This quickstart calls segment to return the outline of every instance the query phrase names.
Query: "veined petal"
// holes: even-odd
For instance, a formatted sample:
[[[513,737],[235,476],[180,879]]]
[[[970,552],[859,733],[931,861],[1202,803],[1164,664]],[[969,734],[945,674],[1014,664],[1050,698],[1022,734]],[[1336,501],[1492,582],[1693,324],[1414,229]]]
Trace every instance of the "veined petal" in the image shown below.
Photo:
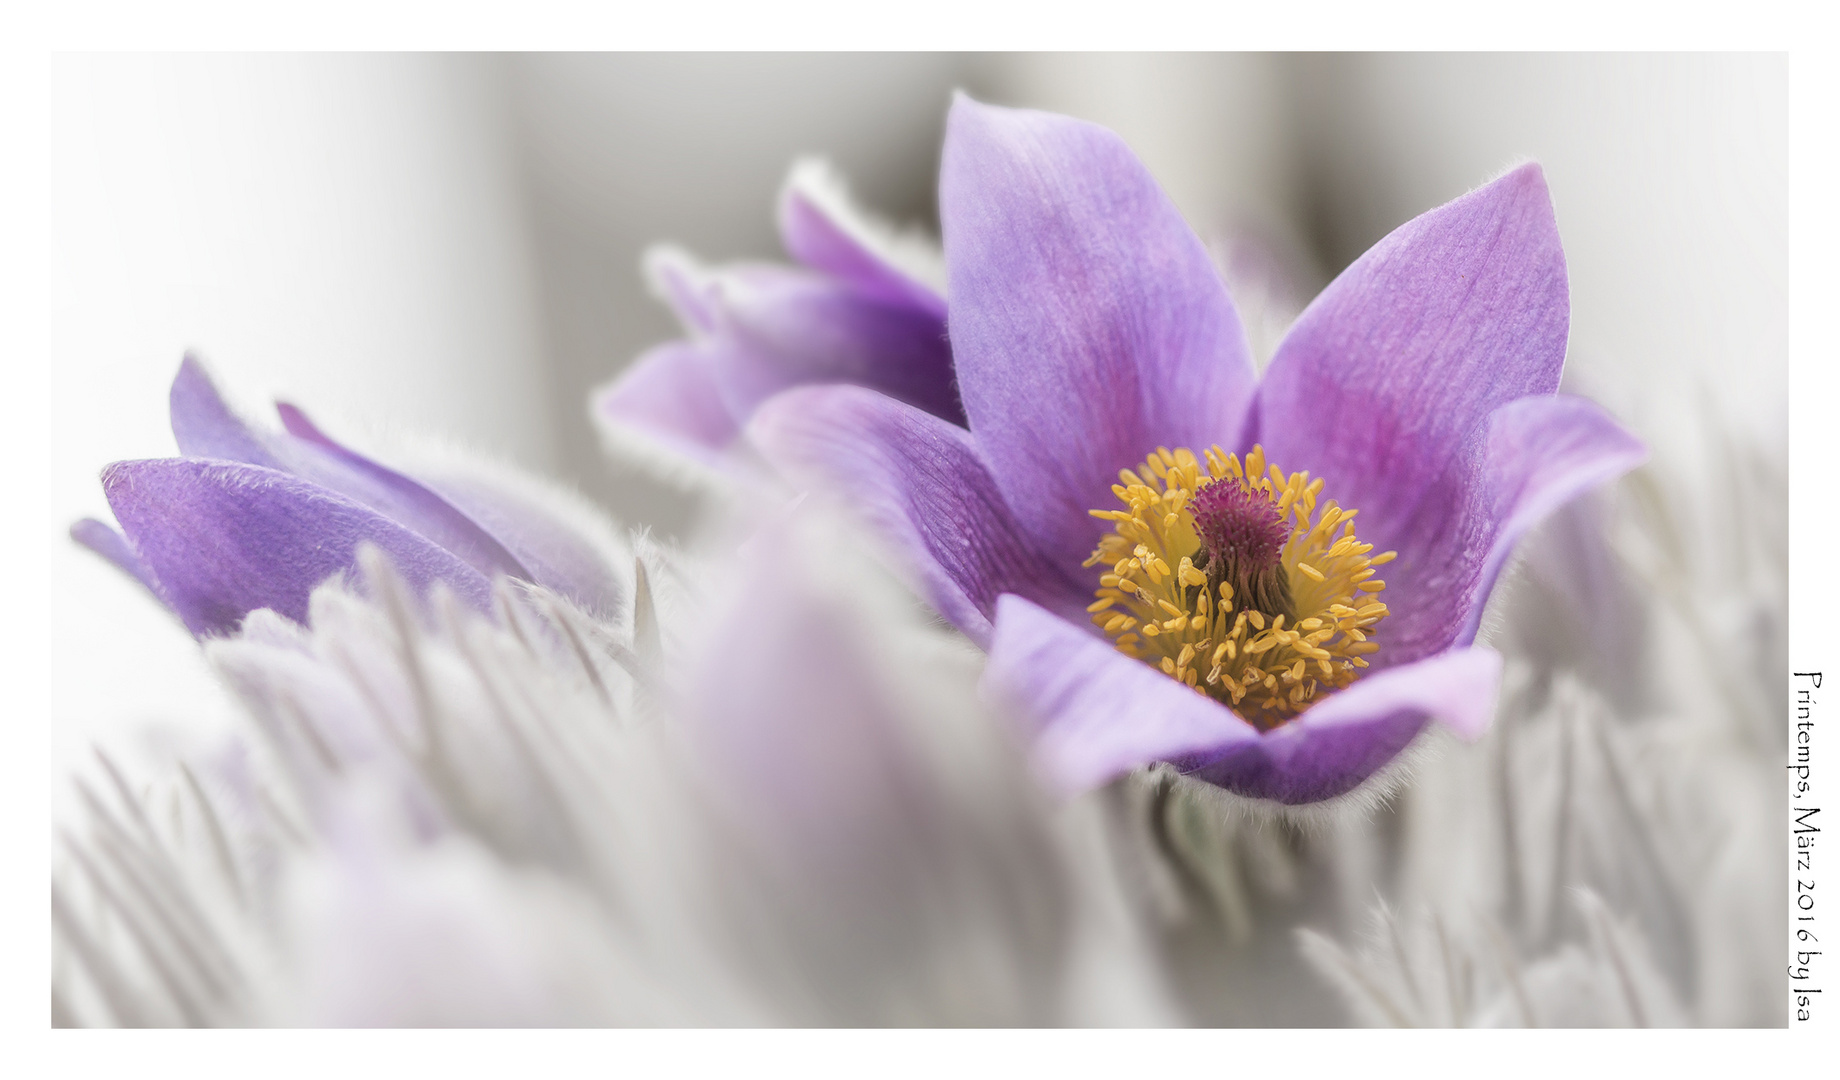
[[[1247,742],[1216,752],[1197,752],[1171,761],[1180,770],[1239,794],[1295,805],[1323,800],[1349,792],[1395,758],[1429,721],[1439,721],[1467,740],[1479,737],[1492,720],[1501,671],[1500,655],[1483,648],[1464,648],[1370,675],[1313,705],[1296,719]]]
[[[1414,515],[1397,527],[1394,540],[1401,557],[1387,568],[1385,598],[1392,613],[1379,630],[1384,647],[1374,657],[1377,666],[1401,663],[1473,641],[1485,602],[1515,542],[1537,521],[1570,499],[1635,467],[1646,457],[1646,447],[1590,400],[1568,395],[1527,397],[1496,410],[1463,457],[1432,485]]]
[[[761,400],[791,386],[818,383],[849,383],[871,387],[963,426],[964,414],[957,395],[942,306],[916,305],[883,289],[865,289],[858,282],[808,270],[753,262],[708,269],[675,248],[658,248],[647,254],[646,269],[656,291],[672,306],[702,352],[711,384],[731,418],[742,424]]]
[[[500,573],[529,580],[532,573],[499,541],[456,508],[417,481],[345,447],[319,431],[299,409],[284,403],[276,406],[288,434],[273,434],[253,427],[231,410],[201,365],[189,354],[182,362],[169,396],[172,426],[181,452],[188,457],[234,461],[289,473],[358,502],[453,553],[485,577]]]
[[[1234,445],[1253,394],[1255,377],[1240,323],[1205,249],[1146,170],[1115,135],[1091,124],[1048,114],[983,106],[960,95],[951,109],[942,163],[940,202],[947,261],[952,349],[965,410],[1006,500],[1039,551],[1076,568],[1105,529],[1086,512],[1106,504],[1118,473],[1158,446]]]
[[[1103,640],[1018,596],[1001,597],[984,681],[987,692],[1035,725],[1033,758],[1044,777],[1063,792],[1074,793],[1095,787],[1140,765],[1194,752],[1213,752],[1259,739],[1256,729],[1231,711],[1145,664],[1121,654]]]
[[[294,474],[344,495],[384,515],[441,546],[489,578],[500,573],[526,580],[535,580],[532,571],[496,537],[461,510],[423,484],[338,443],[318,429],[302,411],[289,403],[276,403],[284,427],[295,441],[287,447]]]
[[[927,313],[943,323],[946,312],[944,295],[945,277],[941,252],[918,236],[897,232],[858,208],[837,173],[821,161],[808,159],[794,164],[779,199],[778,222],[782,242],[789,254],[805,265],[845,280],[866,294]]]
[[[823,386],[788,390],[764,403],[749,426],[749,438],[771,462],[795,481],[815,490],[832,492],[856,510],[919,578],[923,594],[942,615],[980,644],[987,644],[999,593],[1016,592],[1056,610],[1082,610],[1087,593],[1055,565],[1038,554],[1022,535],[968,431],[860,386]]]
[[[1412,559],[1400,531],[1496,409],[1518,398],[1557,390],[1566,344],[1570,314],[1565,263],[1546,186],[1538,166],[1530,164],[1401,226],[1348,267],[1310,304],[1281,343],[1260,387],[1255,424],[1241,442],[1262,441],[1269,460],[1322,477],[1331,496],[1362,511],[1362,538]]]
[[[103,470],[103,488],[113,511],[143,562],[158,580],[163,595],[195,634],[229,633],[251,609],[266,607],[298,621],[306,620],[309,594],[318,583],[353,566],[358,545],[368,540],[389,554],[410,584],[423,590],[439,579],[481,610],[490,609],[490,586],[486,577],[441,547],[349,498],[277,470],[219,460],[185,458],[120,462]]]
[[[760,401],[791,386],[821,383],[845,383],[869,387],[963,427],[964,413],[958,399],[944,322],[936,313],[866,295],[854,286],[805,271],[776,267],[754,267],[724,277],[715,302],[724,347],[714,351],[714,367],[730,413],[743,423]]]

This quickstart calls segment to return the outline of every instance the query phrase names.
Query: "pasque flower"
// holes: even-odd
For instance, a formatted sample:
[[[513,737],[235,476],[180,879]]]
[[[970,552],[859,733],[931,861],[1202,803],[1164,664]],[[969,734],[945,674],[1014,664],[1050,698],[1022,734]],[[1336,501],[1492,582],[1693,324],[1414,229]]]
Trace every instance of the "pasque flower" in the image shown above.
[[[88,518],[71,527],[73,537],[141,581],[197,635],[230,633],[252,609],[269,608],[298,621],[306,619],[308,595],[322,581],[353,568],[358,546],[367,541],[384,550],[418,590],[440,580],[482,611],[491,601],[491,580],[499,574],[551,587],[592,611],[611,610],[617,599],[616,580],[594,537],[529,484],[506,483],[480,468],[431,468],[419,479],[391,469],[332,440],[291,404],[277,405],[285,432],[263,431],[233,413],[196,359],[184,359],[170,392],[171,423],[182,457],[118,462],[103,469],[102,484],[122,531]]]
[[[1064,787],[1078,789],[1159,760],[1240,794],[1297,805],[1349,792],[1394,758],[1432,719],[1471,736],[1488,725],[1501,661],[1474,643],[1483,605],[1516,539],[1546,511],[1637,464],[1646,450],[1590,401],[1557,393],[1570,319],[1565,263],[1543,175],[1528,164],[1397,229],[1345,270],[1301,315],[1259,379],[1233,306],[1202,246],[1140,163],[1111,132],[1064,117],[984,106],[960,96],[949,115],[940,187],[952,364],[965,424],[861,385],[798,386],[760,403],[748,428],[752,441],[791,477],[855,505],[915,572],[938,611],[990,651],[988,684],[1032,717],[1038,763]]]
[[[672,307],[690,336],[652,348],[596,395],[592,411],[604,434],[619,441],[634,432],[683,456],[707,464],[719,461],[757,405],[781,389],[811,383],[850,383],[867,386],[961,426],[965,417],[952,384],[951,355],[946,341],[943,277],[936,248],[918,238],[897,233],[855,208],[837,177],[820,163],[808,160],[793,167],[779,199],[778,222],[782,243],[800,267],[747,263],[711,269],[676,248],[661,247],[647,254],[646,270],[656,292]]]

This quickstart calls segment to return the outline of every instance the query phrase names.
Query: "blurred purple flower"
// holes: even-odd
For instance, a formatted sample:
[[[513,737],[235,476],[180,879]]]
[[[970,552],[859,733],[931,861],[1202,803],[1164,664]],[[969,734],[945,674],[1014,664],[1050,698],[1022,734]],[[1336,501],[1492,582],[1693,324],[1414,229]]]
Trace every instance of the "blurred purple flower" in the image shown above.
[[[420,590],[440,580],[480,611],[490,607],[492,578],[501,574],[551,587],[592,611],[611,611],[618,597],[615,579],[594,544],[528,492],[512,491],[483,474],[411,478],[332,441],[291,404],[276,405],[286,432],[262,432],[231,411],[199,363],[188,356],[181,365],[170,392],[171,423],[182,457],[111,463],[102,473],[103,488],[122,531],[90,518],[72,525],[71,536],[143,583],[197,635],[230,633],[252,609],[267,608],[304,623],[313,587],[354,567],[358,545],[368,540],[390,555],[404,576]]]
[[[781,194],[778,220],[783,245],[802,267],[754,263],[709,270],[675,248],[659,248],[647,254],[647,271],[657,292],[674,310],[690,336],[652,348],[596,396],[592,412],[605,431],[635,430],[694,460],[711,464],[720,458],[759,403],[780,390],[809,383],[848,383],[867,386],[962,427],[964,414],[953,385],[950,350],[945,339],[945,304],[935,251],[918,238],[895,234],[853,208],[836,177],[815,161],[795,166]]]
[[[1570,320],[1565,264],[1542,173],[1530,164],[1398,228],[1343,272],[1298,318],[1260,382],[1237,315],[1204,248],[1144,168],[1110,131],[1060,116],[988,107],[960,97],[949,116],[940,187],[953,360],[966,426],[863,385],[805,386],[760,403],[748,434],[772,462],[813,489],[830,489],[864,513],[913,569],[935,608],[990,651],[989,684],[1034,719],[1037,760],[1060,785],[1077,790],[1157,760],[1244,795],[1301,805],[1349,792],[1389,762],[1433,719],[1472,737],[1490,722],[1501,660],[1473,644],[1483,605],[1515,540],[1548,510],[1638,464],[1646,450],[1590,401],[1556,394]]]

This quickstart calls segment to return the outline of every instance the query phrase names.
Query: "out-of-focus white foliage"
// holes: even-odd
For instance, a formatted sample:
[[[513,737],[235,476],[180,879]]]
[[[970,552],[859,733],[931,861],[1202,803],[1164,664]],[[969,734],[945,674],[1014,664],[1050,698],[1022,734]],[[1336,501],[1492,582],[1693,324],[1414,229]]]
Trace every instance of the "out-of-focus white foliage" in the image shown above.
[[[838,530],[798,519],[766,526],[725,561],[695,563],[642,538],[626,625],[598,623],[549,593],[500,582],[496,621],[476,616],[439,591],[421,606],[382,560],[368,558],[360,590],[328,585],[314,595],[310,631],[261,612],[234,638],[209,644],[210,658],[247,707],[255,732],[170,776],[139,786],[105,760],[97,783],[81,780],[87,828],[67,835],[54,888],[54,999],[60,1024],[946,1024],[1157,1023],[1175,1018],[1109,871],[1101,820],[1087,807],[1052,808],[1033,787],[1005,726],[976,700],[976,652],[918,618],[916,603],[864,565]]]

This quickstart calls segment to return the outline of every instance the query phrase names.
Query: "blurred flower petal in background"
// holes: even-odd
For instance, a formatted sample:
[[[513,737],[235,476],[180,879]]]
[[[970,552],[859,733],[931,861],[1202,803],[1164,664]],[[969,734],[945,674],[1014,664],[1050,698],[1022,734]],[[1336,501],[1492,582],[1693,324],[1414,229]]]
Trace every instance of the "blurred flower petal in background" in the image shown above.
[[[692,337],[656,347],[637,359],[627,373],[595,394],[594,415],[609,439],[632,427],[699,462],[716,462],[761,402],[786,387],[815,383],[867,385],[945,420],[963,425],[946,335],[943,272],[936,249],[917,237],[901,235],[857,211],[837,178],[818,161],[806,161],[792,169],[781,194],[779,218],[782,242],[803,269],[750,263],[708,271],[676,248],[653,249],[646,262],[655,291],[669,304]]]

